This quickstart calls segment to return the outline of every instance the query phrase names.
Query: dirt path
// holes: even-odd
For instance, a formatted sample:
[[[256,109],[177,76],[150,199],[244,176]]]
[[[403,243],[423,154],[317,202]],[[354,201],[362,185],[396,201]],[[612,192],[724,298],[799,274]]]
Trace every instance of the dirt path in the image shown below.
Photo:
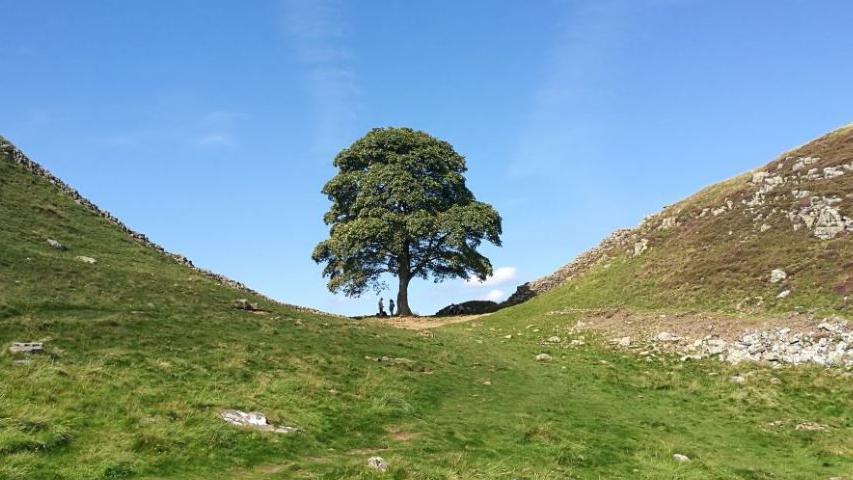
[[[444,317],[400,317],[378,318],[373,317],[363,320],[369,323],[377,325],[386,325],[398,328],[412,330],[423,330],[437,328],[446,325],[473,321],[487,316],[491,314],[481,314],[477,315],[468,315]]]

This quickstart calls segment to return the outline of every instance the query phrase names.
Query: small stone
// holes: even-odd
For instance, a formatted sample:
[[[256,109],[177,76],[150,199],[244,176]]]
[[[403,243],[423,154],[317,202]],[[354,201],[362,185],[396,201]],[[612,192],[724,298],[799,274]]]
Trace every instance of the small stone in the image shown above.
[[[512,339],[513,337],[512,333],[504,336],[505,339]]]
[[[238,299],[233,302],[234,308],[238,309],[252,312],[260,310],[257,305],[253,304],[243,297],[242,299]]]
[[[654,338],[655,341],[664,342],[675,342],[681,339],[676,335],[669,332],[659,332]]]
[[[643,238],[640,242],[636,242],[634,245],[633,252],[633,256],[635,257],[640,255],[645,252],[648,248],[648,240]]]
[[[372,457],[367,460],[368,467],[379,471],[384,472],[388,470],[389,464],[381,457],[375,456],[377,457]]]
[[[30,354],[35,353],[44,353],[44,347],[43,343],[39,342],[14,342],[9,349],[10,353],[26,353]]]
[[[47,243],[53,248],[56,250],[60,251],[64,251],[66,248],[63,244],[56,240],[52,239],[48,238],[50,239],[47,239]]]
[[[552,336],[547,339],[547,341],[550,343],[559,343],[561,342],[561,338],[558,336]]]
[[[97,262],[94,258],[86,256],[78,256],[74,258],[82,263],[93,264]]]
[[[746,382],[747,378],[741,375],[736,375],[729,378],[729,379],[732,383],[741,384],[747,383]]]
[[[539,362],[550,362],[553,358],[552,356],[546,353],[541,353],[536,355],[535,360]]]
[[[280,426],[269,424],[265,415],[259,412],[245,412],[237,410],[226,410],[220,413],[220,418],[226,422],[232,425],[277,433],[288,434],[295,433],[299,431],[297,427]]]
[[[763,182],[765,178],[769,177],[771,175],[767,172],[763,171],[761,171],[753,173],[752,178],[752,183],[756,184],[761,183]]]
[[[691,461],[689,457],[685,455],[677,453],[673,455],[673,460],[674,460],[680,463],[686,463]]]
[[[830,428],[826,425],[814,422],[804,422],[796,425],[795,429],[799,431],[825,431]]]
[[[783,299],[789,296],[791,292],[790,290],[785,290],[781,292],[777,295],[778,300],[779,299]]]
[[[771,271],[770,278],[770,283],[777,283],[782,281],[786,279],[787,275],[785,271],[781,269],[775,269]]]

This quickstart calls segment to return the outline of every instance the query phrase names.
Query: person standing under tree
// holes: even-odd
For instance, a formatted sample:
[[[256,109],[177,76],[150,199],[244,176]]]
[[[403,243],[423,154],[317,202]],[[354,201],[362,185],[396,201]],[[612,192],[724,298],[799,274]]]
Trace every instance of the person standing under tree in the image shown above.
[[[395,303],[393,299],[389,299],[389,314],[390,316],[394,316],[395,307]]]
[[[384,300],[381,296],[378,303],[379,312],[377,316],[382,317],[386,316],[386,314],[384,310]]]

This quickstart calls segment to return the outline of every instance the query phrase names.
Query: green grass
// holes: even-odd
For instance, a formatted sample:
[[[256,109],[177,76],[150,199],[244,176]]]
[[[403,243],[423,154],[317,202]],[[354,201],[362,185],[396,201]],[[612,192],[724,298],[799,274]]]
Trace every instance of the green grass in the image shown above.
[[[546,315],[552,309],[586,301],[590,304],[612,300],[617,292],[590,287],[586,292],[555,292],[473,323],[444,327],[431,336],[294,310],[218,284],[133,241],[44,182],[0,159],[0,422],[0,479],[255,479],[280,478],[363,479],[809,479],[853,475],[853,383],[839,371],[807,367],[774,370],[755,365],[735,367],[710,362],[684,363],[665,356],[646,360],[607,348],[601,340],[588,335],[583,347],[540,346],[542,339],[556,334],[569,340],[576,315]],[[299,426],[304,432],[292,436],[246,431],[224,424],[216,415],[224,408],[264,411],[273,422]],[[44,341],[48,350],[26,366],[14,365],[7,345],[20,340]],[[230,302],[245,296],[272,311],[265,316],[234,310]],[[364,463],[372,455],[384,456],[393,466],[384,476],[368,470]],[[826,432],[796,431],[794,425],[807,421],[829,425]],[[630,261],[610,267],[614,275],[631,276]],[[70,247],[64,253],[49,248],[45,238],[55,238]],[[374,361],[381,356],[409,358],[413,364]],[[750,375],[747,384],[732,384],[727,378],[737,373]],[[536,363],[533,356],[544,351],[555,356],[551,363]],[[672,461],[674,452],[693,458],[688,465]],[[80,254],[98,259],[93,266],[74,260]],[[782,420],[785,425],[773,429],[767,423]]]
[[[744,174],[709,187],[661,212],[633,231],[634,238],[621,245],[606,247],[607,258],[586,268],[571,281],[551,293],[549,303],[598,308],[627,307],[646,310],[669,309],[738,313],[738,306],[746,304],[757,313],[781,313],[794,312],[853,317],[853,234],[841,233],[829,240],[816,239],[807,228],[794,229],[787,212],[796,212],[811,200],[793,198],[792,190],[808,191],[810,196],[837,198],[835,206],[843,216],[853,217],[853,176],[850,172],[831,179],[797,179],[792,169],[797,157],[815,157],[821,159],[808,168],[841,167],[853,163],[853,129],[845,127],[786,154],[782,170],[778,169],[779,161],[774,161],[759,169],[787,177],[788,181],[767,194],[761,206],[750,212],[741,201],[751,199],[758,188],[751,183],[752,174]],[[785,270],[789,277],[780,284],[769,284],[770,271],[778,268]],[[632,255],[633,241],[648,240],[648,249],[637,258]],[[676,217],[679,226],[660,230],[663,219]],[[731,201],[732,210],[716,215],[709,212],[724,205]],[[776,297],[783,290],[790,290],[790,295],[782,300]],[[763,223],[772,228],[764,232],[758,230]]]

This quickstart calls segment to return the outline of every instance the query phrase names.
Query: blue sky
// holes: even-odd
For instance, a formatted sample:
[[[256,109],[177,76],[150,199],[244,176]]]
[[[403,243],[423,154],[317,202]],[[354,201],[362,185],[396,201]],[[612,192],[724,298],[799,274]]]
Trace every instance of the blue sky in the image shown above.
[[[456,300],[507,296],[517,284],[551,272],[617,228],[635,226],[645,216],[710,184],[759,166],[785,150],[853,120],[853,28],[853,3],[845,0],[755,0],[428,1],[424,2],[301,0],[275,1],[109,1],[85,2],[0,0],[4,28],[0,45],[0,132],[95,202],[172,251],[187,255],[198,265],[221,272],[279,300],[350,314],[372,312],[376,298],[349,299],[329,294],[309,252],[328,232],[321,219],[329,203],[319,192],[332,173],[332,156],[374,126],[411,126],[447,140],[468,159],[469,186],[479,199],[494,204],[504,217],[504,248],[485,248],[500,274],[486,284],[414,282],[410,294],[413,309],[425,314]]]

